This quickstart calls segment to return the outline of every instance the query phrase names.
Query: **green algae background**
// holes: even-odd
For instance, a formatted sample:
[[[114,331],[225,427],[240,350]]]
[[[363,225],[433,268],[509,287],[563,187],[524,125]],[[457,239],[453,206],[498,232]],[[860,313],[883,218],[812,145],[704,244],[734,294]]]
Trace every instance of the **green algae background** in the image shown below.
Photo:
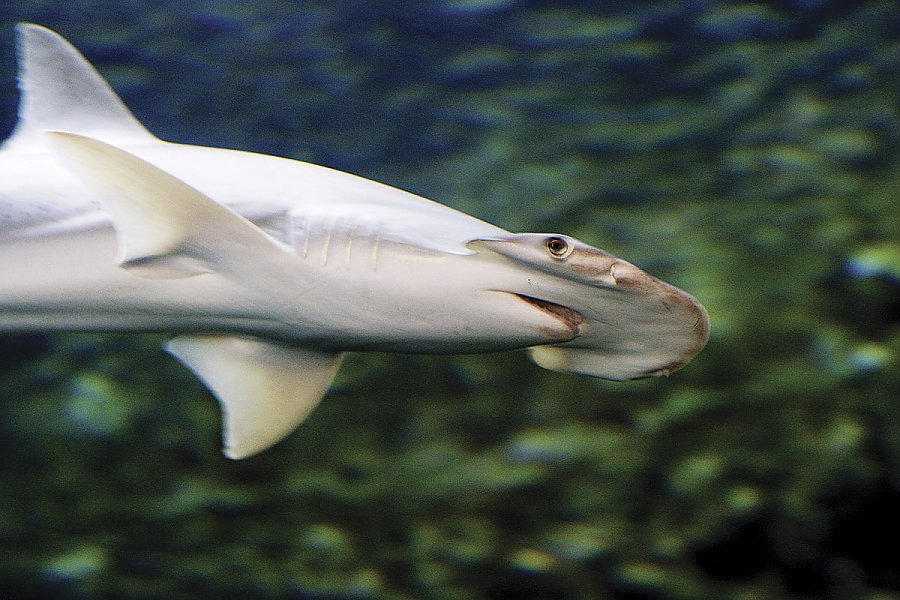
[[[15,121],[14,22],[31,20],[54,28],[82,49],[147,126],[164,139],[274,153],[332,166],[417,192],[516,231],[563,231],[618,255],[696,295],[709,309],[713,333],[707,349],[682,372],[662,380],[614,383],[542,371],[520,353],[463,357],[353,355],[324,402],[293,436],[259,457],[232,463],[219,454],[219,408],[200,384],[160,349],[163,336],[0,336],[0,598],[378,598],[491,599],[900,598],[900,516],[900,12],[892,1],[785,0],[781,2],[543,2],[520,0],[229,2],[12,0],[0,6],[0,126],[9,131]]]

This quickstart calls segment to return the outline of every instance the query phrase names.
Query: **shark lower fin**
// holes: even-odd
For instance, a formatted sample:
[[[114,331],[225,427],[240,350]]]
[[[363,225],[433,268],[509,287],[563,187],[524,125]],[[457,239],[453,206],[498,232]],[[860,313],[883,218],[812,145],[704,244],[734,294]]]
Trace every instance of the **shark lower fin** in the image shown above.
[[[196,374],[219,400],[223,411],[223,452],[228,458],[237,459],[248,457],[267,449],[291,433],[317,405],[326,392],[341,362],[343,355],[289,347],[263,341],[233,337],[184,335],[174,338],[165,348]]]
[[[46,132],[51,148],[62,163],[86,185],[111,212],[119,241],[119,265],[142,276],[153,278],[183,277],[208,272],[237,275],[256,272],[258,266],[248,265],[247,257],[291,254],[287,247],[274,240],[249,221],[224,205],[218,203],[181,180],[136,156],[99,140],[76,134],[60,132]]]

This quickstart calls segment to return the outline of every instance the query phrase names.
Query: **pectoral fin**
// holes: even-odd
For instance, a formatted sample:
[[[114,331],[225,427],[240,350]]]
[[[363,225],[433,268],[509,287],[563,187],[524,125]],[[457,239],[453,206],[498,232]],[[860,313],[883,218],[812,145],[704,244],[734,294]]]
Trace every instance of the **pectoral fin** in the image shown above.
[[[184,335],[174,338],[165,347],[202,380],[219,400],[223,411],[223,452],[228,458],[239,459],[251,456],[272,446],[293,431],[317,405],[325,394],[341,362],[343,355],[288,347],[268,342],[233,337]]]
[[[179,179],[138,157],[116,147],[86,136],[61,132],[46,132],[51,147],[57,156],[98,198],[110,211],[119,238],[119,265],[145,277],[158,278],[183,277],[206,272],[237,274],[256,267],[248,264],[247,258],[290,253],[286,248],[268,236],[248,220]]]

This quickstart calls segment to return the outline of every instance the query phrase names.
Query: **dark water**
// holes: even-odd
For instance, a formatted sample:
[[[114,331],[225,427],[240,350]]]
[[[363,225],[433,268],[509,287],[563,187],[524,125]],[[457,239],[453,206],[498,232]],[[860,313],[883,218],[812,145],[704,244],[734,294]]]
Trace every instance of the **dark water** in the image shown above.
[[[713,324],[711,344],[687,369],[666,380],[617,384],[541,371],[520,354],[449,358],[360,354],[349,361],[328,398],[295,435],[259,457],[234,464],[219,455],[219,409],[201,386],[159,349],[159,337],[0,337],[0,597],[257,598],[892,598],[900,595],[900,574],[895,547],[900,481],[900,17],[895,2],[796,1],[745,3],[680,0],[647,3],[448,0],[441,2],[121,2],[11,1],[0,6],[0,127],[11,129],[16,110],[12,24],[25,19],[53,27],[83,50],[151,130],[165,139],[267,152],[333,166],[415,191],[514,230],[563,231],[623,257],[695,294],[709,309]]]

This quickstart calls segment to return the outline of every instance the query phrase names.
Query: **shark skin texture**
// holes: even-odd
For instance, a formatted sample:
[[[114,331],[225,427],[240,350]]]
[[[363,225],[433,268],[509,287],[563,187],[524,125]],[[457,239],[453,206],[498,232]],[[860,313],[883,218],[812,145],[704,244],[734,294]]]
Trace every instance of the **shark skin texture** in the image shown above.
[[[167,143],[145,130],[88,60],[58,34],[36,24],[18,25],[20,107],[17,127],[0,148],[0,331],[168,332],[173,336],[166,349],[204,382],[223,407],[223,453],[233,460],[251,456],[275,444],[293,431],[324,397],[346,351],[454,354],[527,349],[535,362],[544,368],[617,380],[667,375],[686,365],[706,344],[710,326],[706,310],[690,295],[601,250],[562,234],[512,233],[435,202],[370,180],[308,163],[240,151]]]

